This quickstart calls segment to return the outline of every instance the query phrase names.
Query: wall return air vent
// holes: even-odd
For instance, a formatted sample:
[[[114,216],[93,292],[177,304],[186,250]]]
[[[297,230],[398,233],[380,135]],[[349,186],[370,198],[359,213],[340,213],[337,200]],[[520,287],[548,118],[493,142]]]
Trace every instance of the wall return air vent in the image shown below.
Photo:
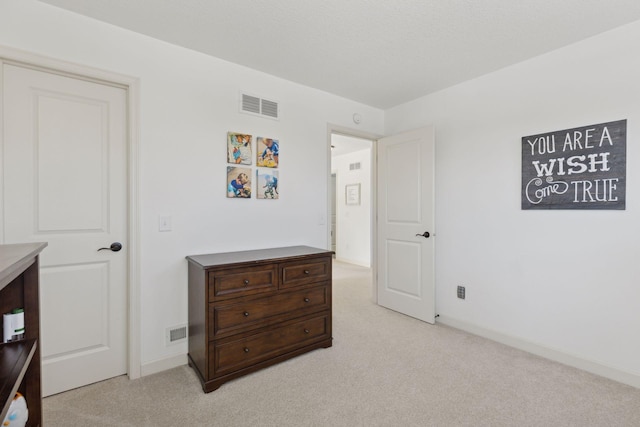
[[[172,327],[166,329],[165,344],[167,345],[176,344],[180,342],[186,342],[187,335],[188,333],[187,329],[187,325],[180,325]]]
[[[240,111],[246,113],[277,120],[279,117],[279,106],[278,102],[261,98],[256,96],[245,94],[247,93],[240,93]]]

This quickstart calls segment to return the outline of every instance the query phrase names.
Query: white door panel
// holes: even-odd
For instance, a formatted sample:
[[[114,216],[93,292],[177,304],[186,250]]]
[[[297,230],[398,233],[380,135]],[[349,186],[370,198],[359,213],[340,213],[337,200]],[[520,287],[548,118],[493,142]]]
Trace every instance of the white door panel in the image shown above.
[[[37,241],[46,241],[50,245],[41,255],[41,333],[43,369],[43,395],[49,395],[126,373],[127,335],[127,258],[126,91],[121,88],[3,63],[4,158],[2,166],[4,174],[4,234],[6,243]],[[121,252],[97,251],[117,241],[123,244]]]
[[[421,183],[420,176],[422,175],[420,157],[421,148],[418,141],[411,140],[392,144],[388,142],[383,147],[386,152],[386,158],[379,160],[386,163],[383,169],[387,172],[385,178],[387,204],[386,209],[387,226],[402,226],[409,224],[421,225]],[[384,139],[382,144],[386,143]]]
[[[108,271],[108,263],[96,263],[67,266],[44,267],[40,278],[48,284],[41,292],[41,298],[47,302],[42,311],[42,317],[46,319],[56,319],[46,326],[47,333],[42,333],[42,346],[47,349],[47,356],[50,360],[59,357],[67,357],[72,354],[77,354],[103,347],[108,347],[108,326],[105,322],[108,318]],[[74,299],[84,303],[74,305],[74,311],[69,311],[69,305],[65,300],[65,295],[74,295]]]
[[[108,103],[38,91],[35,95],[38,123],[38,135],[35,149],[36,157],[38,217],[39,232],[104,231],[108,225],[107,199],[108,191],[108,157],[105,152],[108,142],[107,128],[108,118]]]
[[[434,128],[427,128],[381,139],[378,143],[378,272],[378,304],[431,323],[435,323],[434,245],[433,236],[434,219],[433,210],[434,188]],[[422,235],[426,232],[430,233],[428,239]]]
[[[421,256],[420,243],[405,242],[399,241],[387,240],[386,253],[386,260],[387,282],[386,287],[387,291],[411,298],[420,298],[422,294],[422,290],[420,285],[421,261]],[[394,266],[403,266],[408,265],[416,266],[416,269],[402,268],[394,268]]]

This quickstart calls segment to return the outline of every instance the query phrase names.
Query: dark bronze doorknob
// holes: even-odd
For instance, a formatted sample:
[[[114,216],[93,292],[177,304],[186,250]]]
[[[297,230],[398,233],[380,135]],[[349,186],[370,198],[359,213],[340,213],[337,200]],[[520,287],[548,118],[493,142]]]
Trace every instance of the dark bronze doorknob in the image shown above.
[[[430,233],[426,231],[422,234],[416,234],[416,236],[420,236],[425,238],[429,238],[430,237]]]
[[[114,252],[117,252],[121,250],[122,248],[122,244],[118,242],[115,242],[111,244],[110,247],[106,248],[106,247],[98,249],[98,251],[105,250],[110,250]]]

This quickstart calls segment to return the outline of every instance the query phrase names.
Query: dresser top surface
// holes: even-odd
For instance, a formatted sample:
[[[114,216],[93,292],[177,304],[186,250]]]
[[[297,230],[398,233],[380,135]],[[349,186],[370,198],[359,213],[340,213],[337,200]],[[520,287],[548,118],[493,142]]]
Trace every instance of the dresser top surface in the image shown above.
[[[305,246],[290,246],[292,247],[269,248],[267,249],[220,253],[186,256],[187,260],[200,266],[206,268],[221,266],[232,264],[260,262],[267,261],[273,262],[286,259],[288,260],[303,257],[317,255],[331,255],[334,253],[328,250]]]

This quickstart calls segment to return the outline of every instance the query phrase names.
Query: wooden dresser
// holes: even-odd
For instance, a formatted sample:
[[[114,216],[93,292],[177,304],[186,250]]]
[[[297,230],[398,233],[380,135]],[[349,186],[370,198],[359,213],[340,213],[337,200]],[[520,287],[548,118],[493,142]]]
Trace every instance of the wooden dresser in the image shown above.
[[[304,246],[260,250],[188,256],[189,362],[199,376],[205,393],[215,390],[225,382],[318,348],[332,346],[332,252]]]
[[[16,308],[24,308],[25,338],[21,340],[0,345],[0,423],[4,420],[16,391],[20,392],[26,399],[29,415],[27,426],[37,426],[42,425],[41,366],[39,334],[40,329],[39,294],[39,253],[48,245],[45,243],[18,244],[0,245],[0,314],[9,312]]]

